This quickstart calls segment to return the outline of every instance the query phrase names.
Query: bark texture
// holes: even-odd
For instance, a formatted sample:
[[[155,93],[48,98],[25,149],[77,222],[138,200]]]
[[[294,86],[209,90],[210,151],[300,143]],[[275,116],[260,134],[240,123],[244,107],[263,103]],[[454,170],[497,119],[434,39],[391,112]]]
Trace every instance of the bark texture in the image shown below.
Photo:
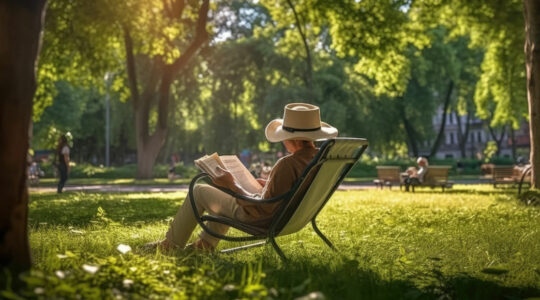
[[[29,143],[29,130],[34,93],[36,88],[35,73],[36,62],[40,45],[45,0],[0,0],[0,146],[0,189],[2,193],[0,200],[0,268],[8,268],[14,275],[30,268],[31,263],[27,232],[28,193],[26,183],[26,159]],[[5,276],[0,276],[2,282]]]
[[[540,188],[540,109],[540,2],[536,0],[524,0],[524,8],[525,30],[526,35],[524,48],[526,57],[527,89],[530,129],[530,161],[532,165],[531,183],[532,187]]]

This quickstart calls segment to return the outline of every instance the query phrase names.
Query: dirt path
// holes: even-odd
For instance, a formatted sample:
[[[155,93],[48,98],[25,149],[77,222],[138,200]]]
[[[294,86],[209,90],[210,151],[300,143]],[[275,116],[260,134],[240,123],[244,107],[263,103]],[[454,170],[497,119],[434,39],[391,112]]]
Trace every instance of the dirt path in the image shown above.
[[[110,193],[119,192],[127,193],[140,192],[179,192],[177,191],[187,192],[188,188],[188,185],[68,185],[65,186],[64,191],[73,192],[73,191],[84,192],[112,192]],[[338,190],[361,190],[374,189],[377,187],[370,182],[361,182],[357,183],[346,183],[339,186]],[[51,193],[56,192],[56,187],[52,186],[45,187],[29,187],[30,192],[43,193]],[[486,180],[461,180],[454,183],[459,184],[475,184],[486,183]],[[392,188],[394,189],[400,188],[396,186]]]
[[[140,192],[176,192],[180,191],[184,192],[188,192],[188,185],[148,185],[140,186],[118,185],[66,185],[63,191],[72,192],[112,192],[110,193],[119,192],[127,193]],[[350,190],[373,189],[376,187],[370,184],[344,184],[339,187],[338,190]],[[51,193],[56,192],[56,187],[49,186],[51,187],[29,187],[30,192],[43,193]]]

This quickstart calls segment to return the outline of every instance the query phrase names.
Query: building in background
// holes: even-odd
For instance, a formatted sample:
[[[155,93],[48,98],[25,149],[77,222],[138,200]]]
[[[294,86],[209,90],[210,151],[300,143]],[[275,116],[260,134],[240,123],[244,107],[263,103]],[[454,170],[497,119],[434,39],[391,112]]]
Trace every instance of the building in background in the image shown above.
[[[471,117],[469,121],[469,132],[463,146],[465,151],[465,157],[463,155],[460,143],[460,138],[459,131],[464,135],[467,124],[467,116],[459,116],[453,112],[446,115],[446,123],[444,131],[443,140],[436,154],[436,158],[442,159],[447,158],[471,158],[482,159],[484,155],[484,151],[489,141],[495,141],[494,137],[501,141],[498,157],[518,158],[524,158],[528,160],[530,147],[529,125],[527,121],[523,121],[519,129],[513,131],[513,138],[511,128],[505,128],[503,133],[500,128],[491,133],[485,121],[475,117]],[[442,121],[442,109],[441,107],[433,118],[433,127],[437,134]],[[423,146],[421,150],[421,154],[428,155],[433,141],[428,141]],[[513,152],[515,150],[515,157]]]

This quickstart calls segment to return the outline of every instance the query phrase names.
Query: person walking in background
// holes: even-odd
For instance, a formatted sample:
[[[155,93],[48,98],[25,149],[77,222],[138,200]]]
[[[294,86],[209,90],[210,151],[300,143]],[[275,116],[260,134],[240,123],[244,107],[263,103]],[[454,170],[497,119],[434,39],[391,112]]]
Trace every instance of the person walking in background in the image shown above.
[[[67,180],[70,169],[69,163],[70,161],[70,150],[66,136],[62,135],[59,139],[58,145],[56,149],[57,168],[59,173],[60,178],[57,189],[57,193],[62,193],[63,188]]]

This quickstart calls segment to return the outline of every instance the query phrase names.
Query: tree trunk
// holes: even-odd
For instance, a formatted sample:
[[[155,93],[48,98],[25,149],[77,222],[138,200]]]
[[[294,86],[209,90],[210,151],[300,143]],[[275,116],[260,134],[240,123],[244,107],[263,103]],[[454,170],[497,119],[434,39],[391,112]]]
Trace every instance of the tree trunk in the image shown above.
[[[170,64],[165,64],[160,57],[153,58],[153,65],[150,71],[149,79],[144,86],[142,94],[139,90],[139,84],[133,42],[128,25],[122,24],[122,28],[124,35],[124,44],[126,55],[126,63],[132,106],[135,112],[135,123],[137,146],[137,168],[136,179],[147,179],[152,178],[152,170],[158,155],[165,142],[168,129],[169,99],[170,86],[174,76],[180,72],[208,39],[206,28],[209,6],[209,0],[204,0],[199,9],[195,35],[191,43],[175,61]],[[149,125],[149,115],[152,103],[157,98],[158,100],[158,121],[154,132],[150,134]],[[184,6],[181,1],[178,7],[169,7],[166,2],[165,13],[170,17],[181,18]]]
[[[495,154],[497,156],[499,156],[500,152],[501,145],[505,134],[506,132],[506,125],[502,127],[501,132],[499,137],[497,137],[495,130],[495,129],[488,124],[488,129],[492,138],[496,143],[497,146],[497,150]]]
[[[538,144],[540,141],[540,16],[540,3],[536,0],[524,0],[524,8],[525,30],[526,33],[525,44],[527,82],[527,89],[530,129],[530,161],[532,166],[531,181],[532,188],[540,188],[540,145]]]
[[[449,106],[450,101],[454,83],[453,80],[450,80],[446,97],[444,102],[442,120],[439,131],[430,153],[430,158],[435,156],[441,143],[443,139],[446,122],[447,115],[447,111]]]
[[[454,111],[454,114],[456,118],[458,127],[458,142],[460,149],[461,156],[462,158],[466,158],[466,147],[469,134],[470,130],[470,122],[472,118],[472,114],[469,112],[467,112],[467,117],[465,126],[464,130],[460,118],[456,111]]]
[[[515,131],[511,125],[510,124],[509,133],[510,133],[511,147],[512,159],[513,157],[514,161],[517,159],[517,148],[516,144]]]
[[[408,141],[407,143],[409,150],[409,152],[412,151],[414,157],[418,157],[419,153],[417,144],[416,133],[414,129],[410,123],[406,115],[404,102],[403,104],[404,99],[401,96],[400,98],[396,100],[400,102],[398,104],[399,106],[400,116],[402,120],[407,136]]]
[[[41,34],[44,14],[45,0],[24,1],[8,0],[0,0],[0,140],[0,188],[2,192],[0,203],[0,268],[7,268],[14,274],[30,269],[31,263],[27,232],[28,193],[26,183],[26,173],[29,131],[34,92],[36,88],[35,75],[35,68],[40,46]],[[5,288],[6,278],[3,274],[0,278],[0,285]]]

